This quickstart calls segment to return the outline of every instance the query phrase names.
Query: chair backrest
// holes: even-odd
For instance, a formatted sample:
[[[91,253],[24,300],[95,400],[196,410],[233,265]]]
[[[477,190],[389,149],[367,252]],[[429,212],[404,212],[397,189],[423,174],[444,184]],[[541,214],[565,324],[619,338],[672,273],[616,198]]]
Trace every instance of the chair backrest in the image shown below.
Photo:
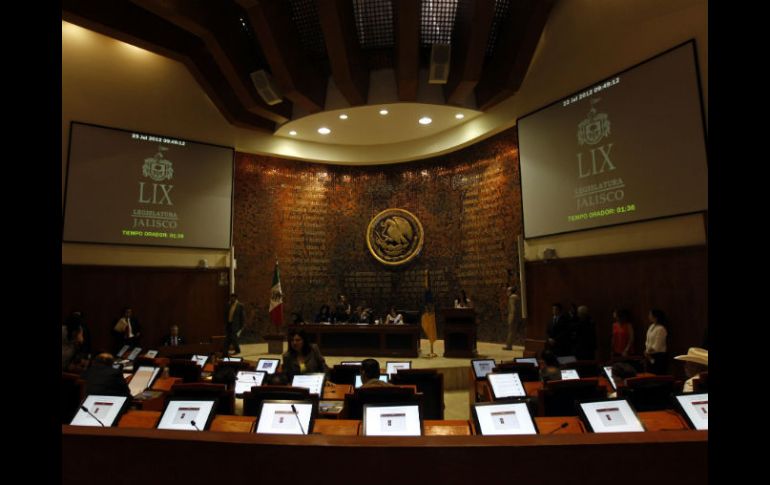
[[[177,377],[182,378],[184,383],[192,383],[200,381],[202,369],[197,363],[191,360],[181,359],[172,359],[169,364],[169,375],[172,377]]]
[[[546,382],[543,388],[538,390],[539,406],[538,414],[542,416],[578,416],[577,401],[588,400],[599,400],[606,399],[607,396],[605,387],[600,387],[598,383],[598,378],[582,378],[569,380],[551,381]]]
[[[356,375],[360,374],[360,366],[354,365],[341,365],[334,365],[329,374],[329,380],[336,384],[345,384],[354,385]]]
[[[137,369],[142,366],[148,366],[153,367],[158,366],[154,358],[144,356],[140,356],[142,357],[138,357],[134,360],[133,367]]]
[[[708,371],[700,373],[697,378],[693,380],[693,392],[708,392]]]
[[[61,399],[61,407],[60,414],[61,424],[70,424],[85,397],[85,382],[78,374],[62,373],[60,401]]]
[[[314,406],[318,406],[318,396],[309,394],[309,388],[275,385],[265,385],[261,386],[255,386],[243,394],[243,416],[259,416],[260,408],[262,401],[267,400],[314,400]]]
[[[421,414],[424,414],[422,410],[422,394],[415,394],[414,388],[410,388],[394,386],[378,386],[367,388],[363,387],[356,389],[353,394],[346,394],[343,412],[345,419],[363,419],[363,404],[411,403],[415,403],[419,405],[421,410]]]
[[[496,365],[492,372],[499,373],[518,373],[519,377],[522,382],[535,382],[540,381],[539,368],[529,363],[515,362],[505,362]]]
[[[674,403],[672,395],[677,391],[677,380],[671,376],[645,376],[625,379],[625,387],[618,388],[618,396],[625,398],[629,401],[636,411],[654,411],[674,408]]]
[[[596,360],[580,360],[566,364],[560,366],[561,369],[572,369],[576,370],[581,378],[586,378],[597,377],[602,374],[602,370]]]
[[[166,397],[166,401],[171,398],[218,398],[215,414],[224,414],[231,415],[235,414],[235,399],[233,390],[228,390],[224,384],[199,383],[177,383],[172,386]]]
[[[434,369],[402,369],[392,376],[392,383],[398,385],[415,385],[418,392],[423,394],[423,419],[440,420],[444,420],[444,410],[445,406],[444,401],[443,375]]]

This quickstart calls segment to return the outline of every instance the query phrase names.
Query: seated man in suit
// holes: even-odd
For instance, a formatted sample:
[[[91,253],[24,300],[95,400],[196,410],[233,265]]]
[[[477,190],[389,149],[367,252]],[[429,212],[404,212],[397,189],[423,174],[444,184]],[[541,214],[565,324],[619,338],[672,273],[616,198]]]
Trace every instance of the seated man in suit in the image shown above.
[[[161,346],[174,346],[174,347],[182,345],[186,342],[183,337],[179,335],[179,329],[178,325],[172,325],[170,328],[170,333],[164,337],[161,343]]]
[[[362,361],[360,368],[361,379],[362,383],[362,388],[375,387],[392,387],[392,384],[379,380],[380,374],[380,367],[378,361],[374,359],[369,358]]]
[[[85,381],[86,385],[85,394],[126,396],[131,398],[131,393],[121,371],[112,367],[115,358],[109,353],[101,353],[96,356],[91,366],[81,374],[81,378]]]

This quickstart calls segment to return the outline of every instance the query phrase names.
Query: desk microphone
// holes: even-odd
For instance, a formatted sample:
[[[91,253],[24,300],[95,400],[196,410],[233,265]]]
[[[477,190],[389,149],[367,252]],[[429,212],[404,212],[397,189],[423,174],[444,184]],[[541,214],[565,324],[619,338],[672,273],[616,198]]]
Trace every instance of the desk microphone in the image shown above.
[[[95,415],[90,412],[86,406],[82,405],[81,406],[81,410],[85,411],[85,412],[96,420],[102,427],[106,427],[103,423],[103,422],[98,419]]]
[[[302,426],[301,421],[298,416],[298,414],[294,404],[291,404],[291,408],[296,418],[301,430],[302,434],[304,435],[306,434]]]
[[[190,423],[197,431],[201,431],[196,425],[195,421],[193,420],[191,420]]]
[[[563,422],[561,425],[548,433],[546,434],[552,434],[561,429],[568,427],[568,423],[567,422]]]

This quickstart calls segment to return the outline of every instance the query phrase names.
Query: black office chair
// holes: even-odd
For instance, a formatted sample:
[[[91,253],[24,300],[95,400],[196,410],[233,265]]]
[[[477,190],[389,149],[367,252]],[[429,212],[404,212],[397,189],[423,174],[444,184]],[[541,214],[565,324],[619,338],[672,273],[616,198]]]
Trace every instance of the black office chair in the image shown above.
[[[355,376],[360,374],[360,366],[354,365],[341,365],[334,365],[329,374],[329,380],[336,384],[343,384],[354,385],[355,380]]]
[[[266,400],[312,400],[316,409],[318,405],[318,396],[309,394],[309,388],[276,385],[253,386],[250,391],[243,393],[243,416],[259,416],[261,403]]]
[[[673,394],[677,391],[677,380],[671,376],[645,376],[639,377],[629,378],[625,380],[625,386],[618,388],[618,397],[626,398],[636,411],[656,411],[674,408]]]
[[[603,400],[607,398],[606,389],[598,384],[598,378],[583,378],[567,380],[551,381],[546,382],[543,388],[538,390],[538,416],[578,416],[577,401]]]
[[[522,382],[538,382],[540,379],[539,368],[529,363],[515,362],[505,362],[503,363],[497,364],[493,371],[495,373],[515,373],[519,374],[519,377]]]
[[[234,391],[223,384],[199,383],[177,383],[172,386],[166,397],[166,402],[172,398],[187,398],[191,399],[208,398],[214,398],[218,399],[215,414],[235,415],[235,402]]]
[[[708,371],[700,373],[697,378],[693,380],[693,391],[700,393],[708,392]]]
[[[402,369],[392,376],[391,382],[396,385],[415,385],[418,392],[423,394],[423,419],[440,420],[444,420],[444,412],[445,406],[444,402],[443,375],[434,369]]]
[[[169,376],[182,378],[184,383],[190,383],[199,382],[201,378],[202,368],[195,362],[191,360],[181,359],[172,359],[169,364]]]
[[[559,369],[572,369],[576,370],[581,378],[586,378],[597,377],[603,374],[597,360],[579,360],[577,361],[561,365]]]
[[[363,406],[366,404],[384,404],[395,403],[416,404],[420,405],[421,415],[423,415],[422,394],[415,394],[414,389],[410,388],[394,386],[380,386],[367,388],[362,387],[355,390],[353,394],[346,394],[344,408],[342,412],[344,419],[363,419]]]

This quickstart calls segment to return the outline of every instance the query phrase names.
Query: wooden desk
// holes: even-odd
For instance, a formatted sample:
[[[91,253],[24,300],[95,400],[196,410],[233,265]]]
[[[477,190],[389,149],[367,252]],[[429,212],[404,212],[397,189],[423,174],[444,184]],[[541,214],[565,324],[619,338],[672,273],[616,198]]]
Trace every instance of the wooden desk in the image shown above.
[[[183,378],[173,377],[160,377],[155,380],[151,389],[152,390],[166,392],[170,391],[171,387],[175,384],[183,381]]]
[[[566,434],[582,434],[587,432],[581,420],[575,416],[567,416],[565,417],[534,417],[534,420],[537,426],[539,434],[546,435],[552,432],[553,435]],[[558,431],[553,431],[559,428],[563,423],[567,423],[566,427]]]
[[[324,387],[322,400],[344,400],[345,394],[349,394],[353,392],[353,386],[348,384],[337,384],[331,383],[331,385],[327,385]]]
[[[357,436],[359,433],[361,422],[360,420],[347,420],[339,419],[331,420],[317,419],[314,423],[313,434],[341,436]]]
[[[161,415],[161,411],[129,410],[121,418],[118,424],[118,428],[127,428],[154,429],[157,425]]]
[[[676,412],[672,410],[663,410],[659,411],[638,412],[637,415],[647,431],[666,431],[689,430],[690,428],[684,419]]]
[[[250,433],[255,425],[256,421],[256,417],[250,416],[224,415],[216,415],[213,420],[208,431],[217,432],[227,432]]]
[[[450,308],[441,310],[441,315],[444,320],[444,327],[443,327],[445,351],[442,356],[452,358],[474,358],[477,354],[477,343],[476,314],[474,309],[470,308]]]
[[[466,420],[423,420],[424,436],[470,436],[472,433],[470,423]]]
[[[196,354],[201,355],[209,355],[222,350],[222,345],[217,345],[214,343],[191,343],[173,347],[175,346],[163,346],[157,349],[159,350],[158,357],[163,357],[170,358],[187,356]]]
[[[318,344],[323,355],[334,356],[368,356],[405,357],[418,357],[420,329],[419,325],[366,325],[344,324],[326,325],[312,324],[289,325],[289,333],[293,330],[304,330],[310,342]]]

